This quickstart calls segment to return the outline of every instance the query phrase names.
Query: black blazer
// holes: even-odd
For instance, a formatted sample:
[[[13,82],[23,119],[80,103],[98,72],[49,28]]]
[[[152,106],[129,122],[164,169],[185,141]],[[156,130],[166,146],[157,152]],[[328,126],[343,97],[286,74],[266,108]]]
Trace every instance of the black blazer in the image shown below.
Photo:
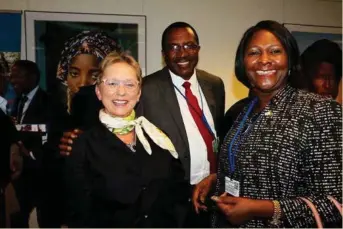
[[[169,152],[161,149],[148,138],[153,153],[149,156],[137,139],[136,153],[131,152],[128,147],[104,126],[99,121],[96,125],[79,136],[73,145],[71,156],[66,159],[66,176],[68,191],[68,226],[74,227],[179,227],[176,209],[178,204],[187,201],[187,183],[183,180],[184,172],[180,161],[172,157]]]
[[[19,139],[18,133],[10,117],[8,116],[0,109],[0,124],[2,135],[1,133],[0,144],[0,188],[4,187],[8,182],[9,182],[11,173],[9,165],[10,159],[10,148],[11,144],[17,142]]]
[[[187,136],[180,109],[170,75],[167,67],[163,68],[163,69],[145,77],[143,81],[142,95],[140,100],[143,108],[143,115],[161,129],[170,137],[176,148],[186,172],[186,179],[189,179],[190,175],[190,154]],[[222,136],[222,128],[221,124],[224,116],[225,98],[225,91],[223,81],[218,77],[201,70],[196,69],[196,75],[199,83],[205,97],[213,118],[216,130],[218,136]]]

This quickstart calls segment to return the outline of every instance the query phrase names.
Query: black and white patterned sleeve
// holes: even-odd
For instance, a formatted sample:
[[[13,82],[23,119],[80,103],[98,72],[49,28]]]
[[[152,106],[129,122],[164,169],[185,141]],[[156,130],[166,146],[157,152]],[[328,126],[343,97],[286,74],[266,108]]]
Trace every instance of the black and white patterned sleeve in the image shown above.
[[[341,216],[337,209],[328,198],[329,195],[334,197],[340,202],[342,202],[342,107],[334,101],[323,100],[319,102],[312,102],[311,107],[312,112],[308,115],[312,116],[311,120],[308,124],[307,143],[305,149],[302,153],[302,158],[305,165],[298,170],[302,173],[302,179],[304,184],[303,197],[307,198],[314,204],[318,211],[325,226],[334,226],[342,220]],[[283,214],[284,225],[290,227],[315,227],[315,222],[312,213],[305,203],[297,198],[289,199],[279,200]]]

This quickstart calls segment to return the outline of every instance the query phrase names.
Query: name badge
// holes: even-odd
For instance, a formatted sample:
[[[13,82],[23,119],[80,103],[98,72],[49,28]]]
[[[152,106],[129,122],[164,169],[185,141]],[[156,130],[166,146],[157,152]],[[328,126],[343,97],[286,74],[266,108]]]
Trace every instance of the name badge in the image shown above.
[[[238,197],[239,197],[240,187],[240,186],[239,182],[233,179],[228,178],[230,177],[225,177],[225,192],[233,196]]]
[[[214,153],[218,153],[219,151],[219,139],[217,136],[212,142],[213,151]]]

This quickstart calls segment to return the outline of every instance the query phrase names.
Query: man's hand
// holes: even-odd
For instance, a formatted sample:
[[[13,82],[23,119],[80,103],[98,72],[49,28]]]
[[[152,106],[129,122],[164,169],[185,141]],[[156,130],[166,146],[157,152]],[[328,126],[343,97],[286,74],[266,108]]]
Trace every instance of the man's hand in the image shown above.
[[[205,200],[208,194],[215,183],[217,178],[216,174],[210,174],[208,177],[204,178],[201,182],[197,184],[193,192],[192,199],[193,204],[196,212],[197,213],[199,214],[199,210],[203,210],[206,211],[207,209],[206,205],[204,204],[205,202]]]
[[[73,144],[73,140],[77,138],[82,132],[80,129],[74,129],[74,130],[66,132],[64,132],[62,137],[60,140],[59,148],[60,150],[60,155],[63,156],[69,156],[72,150],[72,146],[71,145]]]
[[[10,152],[10,168],[12,173],[11,178],[13,180],[17,179],[20,175],[22,171],[23,165],[23,158],[21,153],[19,144],[14,143],[14,144],[11,145]]]
[[[21,153],[21,155],[30,156],[30,152],[24,145],[22,141],[18,141],[17,144],[19,147],[19,149]]]

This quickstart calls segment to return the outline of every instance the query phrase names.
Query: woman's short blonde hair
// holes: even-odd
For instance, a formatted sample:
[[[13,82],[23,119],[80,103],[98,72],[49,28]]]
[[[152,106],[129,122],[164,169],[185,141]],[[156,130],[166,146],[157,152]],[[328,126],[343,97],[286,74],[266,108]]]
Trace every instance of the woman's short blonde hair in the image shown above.
[[[103,77],[103,74],[106,68],[116,63],[126,63],[132,67],[135,71],[136,72],[136,76],[140,86],[141,86],[142,80],[142,72],[139,63],[130,55],[124,52],[120,53],[116,52],[111,52],[101,61],[100,66],[100,71],[97,83],[99,84],[101,81]]]

